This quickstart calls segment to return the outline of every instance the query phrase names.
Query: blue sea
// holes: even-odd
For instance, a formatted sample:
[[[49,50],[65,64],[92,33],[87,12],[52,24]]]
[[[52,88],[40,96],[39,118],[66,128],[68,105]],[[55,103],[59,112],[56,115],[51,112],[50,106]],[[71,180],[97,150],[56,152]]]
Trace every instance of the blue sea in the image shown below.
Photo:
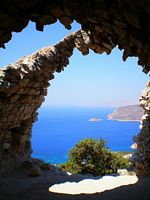
[[[139,130],[139,122],[127,122],[111,120],[107,120],[107,115],[113,112],[114,108],[102,108],[70,107],[42,107],[39,111],[38,121],[34,124],[33,128],[32,141],[33,157],[40,158],[47,162],[55,164],[64,163],[68,159],[67,155],[69,150],[77,143],[81,140],[85,138],[102,138],[107,141],[107,145],[111,150],[118,151],[133,151],[130,147],[133,143],[132,139],[134,135],[138,134]],[[93,117],[97,117],[102,119],[101,121],[93,122],[89,122],[88,120]]]

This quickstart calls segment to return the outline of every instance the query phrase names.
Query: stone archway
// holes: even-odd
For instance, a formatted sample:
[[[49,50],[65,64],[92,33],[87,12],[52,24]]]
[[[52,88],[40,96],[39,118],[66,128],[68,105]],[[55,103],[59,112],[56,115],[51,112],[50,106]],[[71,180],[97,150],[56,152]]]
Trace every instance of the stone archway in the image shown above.
[[[9,65],[4,69],[0,70],[0,97],[1,95],[0,104],[0,130],[1,134],[0,141],[1,145],[0,154],[1,161],[0,162],[0,174],[4,174],[9,172],[13,170],[19,166],[25,161],[31,159],[31,144],[30,142],[32,126],[37,117],[37,113],[36,111],[40,106],[44,100],[44,96],[47,95],[47,88],[49,85],[49,80],[54,78],[53,72],[61,72],[69,63],[69,58],[72,54],[75,47],[77,47],[84,55],[88,52],[90,48],[94,49],[91,43],[90,36],[81,30],[77,32],[70,35],[60,42],[54,46],[44,48],[30,56],[24,57],[14,64]]]
[[[37,110],[41,105],[44,100],[44,98],[47,94],[47,88],[49,85],[48,81],[54,78],[53,72],[61,72],[69,63],[69,58],[72,54],[75,47],[79,49],[82,53],[84,55],[88,54],[90,48],[97,53],[107,52],[108,53],[117,45],[113,44],[108,47],[105,42],[105,50],[103,42],[98,46],[93,44],[90,31],[86,32],[79,30],[65,38],[54,46],[44,48],[29,56],[24,57],[14,64],[9,65],[4,69],[0,70],[0,97],[1,95],[0,104],[0,133],[1,131],[0,142],[1,146],[0,153],[0,174],[8,173],[18,167],[25,161],[31,159],[31,145],[30,141],[31,137],[32,125],[37,118]],[[142,128],[140,133],[136,140],[138,147],[135,158],[137,169],[137,173],[143,173],[150,174],[150,153],[149,149],[150,143],[149,144],[150,125],[150,104],[149,100],[150,90],[150,85],[149,83],[144,91],[140,100],[141,104],[145,111],[145,114],[142,119]]]
[[[111,53],[111,46],[118,45],[119,49],[124,50],[123,56],[123,60],[126,60],[128,56],[137,56],[139,59],[138,64],[142,66],[144,72],[148,73],[150,69],[150,39],[149,35],[150,29],[149,30],[150,16],[150,4],[149,0],[142,0],[144,1],[136,0],[125,0],[117,0],[113,1],[107,0],[71,0],[51,0],[53,1],[45,0],[34,0],[29,2],[16,0],[10,0],[4,1],[1,2],[0,15],[0,47],[5,47],[5,43],[11,39],[13,32],[20,32],[27,26],[29,21],[35,22],[37,31],[43,31],[45,25],[54,23],[58,20],[63,24],[66,29],[71,29],[71,23],[75,20],[81,24],[83,30],[87,33],[90,29],[91,34],[92,44],[96,47],[96,51]]]

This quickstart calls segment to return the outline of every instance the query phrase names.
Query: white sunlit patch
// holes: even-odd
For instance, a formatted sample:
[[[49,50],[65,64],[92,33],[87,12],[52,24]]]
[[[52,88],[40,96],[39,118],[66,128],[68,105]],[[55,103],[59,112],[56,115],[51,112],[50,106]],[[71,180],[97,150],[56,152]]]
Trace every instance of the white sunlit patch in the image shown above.
[[[104,190],[109,190],[122,186],[133,184],[135,184],[138,180],[137,176],[105,176],[97,180],[91,179],[85,179],[79,182],[67,182],[59,184],[56,184],[49,188],[49,192],[59,193],[66,194],[87,194],[100,193],[106,191]]]

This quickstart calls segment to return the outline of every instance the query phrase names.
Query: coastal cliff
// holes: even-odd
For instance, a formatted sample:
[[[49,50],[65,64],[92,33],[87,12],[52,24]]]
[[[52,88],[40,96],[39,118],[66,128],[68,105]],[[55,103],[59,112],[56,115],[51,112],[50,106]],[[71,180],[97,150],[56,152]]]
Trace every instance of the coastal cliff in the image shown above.
[[[114,112],[108,115],[108,119],[112,120],[127,121],[140,121],[142,116],[144,113],[144,112],[143,108],[138,105],[127,105],[129,106],[125,106],[117,108],[113,111]]]

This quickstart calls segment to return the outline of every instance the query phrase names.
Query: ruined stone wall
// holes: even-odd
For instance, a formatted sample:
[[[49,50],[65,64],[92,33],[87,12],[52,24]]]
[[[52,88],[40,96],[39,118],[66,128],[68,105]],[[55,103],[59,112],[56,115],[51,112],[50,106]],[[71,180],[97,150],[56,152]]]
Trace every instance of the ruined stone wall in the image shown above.
[[[25,161],[30,160],[32,151],[30,139],[31,139],[32,127],[33,124],[36,120],[38,115],[37,110],[44,101],[44,98],[47,94],[47,89],[49,85],[49,80],[54,79],[54,72],[61,72],[69,63],[69,57],[73,54],[73,50],[76,46],[85,56],[89,52],[89,48],[97,53],[97,46],[93,46],[90,32],[87,33],[81,30],[68,36],[54,46],[44,48],[31,55],[21,59],[14,64],[9,65],[5,68],[0,70],[0,175],[7,174],[20,166]],[[138,147],[135,156],[136,165],[138,174],[143,173],[150,174],[150,82],[143,92],[140,101],[141,106],[144,108],[145,112],[141,124],[141,131],[136,140]]]
[[[30,142],[32,125],[37,117],[37,110],[44,100],[44,97],[47,93],[48,81],[54,78],[53,72],[60,72],[69,62],[69,58],[72,54],[76,46],[84,55],[88,54],[90,49],[97,53],[101,53],[106,52],[108,55],[117,44],[119,49],[124,50],[123,55],[123,60],[126,60],[128,56],[138,56],[138,64],[142,66],[145,73],[148,73],[150,69],[150,0],[117,0],[113,1],[107,0],[36,0],[29,1],[11,0],[2,0],[0,8],[0,47],[4,47],[4,44],[10,40],[12,36],[12,32],[20,32],[27,25],[30,20],[36,23],[36,30],[43,31],[45,25],[55,23],[58,19],[67,29],[71,29],[71,23],[75,20],[80,23],[83,31],[72,34],[59,43],[52,47],[45,48],[29,56],[20,59],[17,63],[9,65],[4,69],[0,70],[0,174],[8,173],[18,166],[24,161],[30,159],[31,153],[31,146]],[[146,92],[143,93],[140,101],[145,111],[141,125],[142,129],[136,140],[138,147],[135,159],[138,173],[145,173],[150,174],[149,143],[149,139],[150,131],[149,127],[150,121],[150,103],[149,84]]]
[[[77,47],[84,55],[90,48],[95,49],[91,44],[90,37],[85,32],[81,30],[68,36],[54,46],[47,47],[42,49],[35,53],[30,56],[24,57],[14,64],[9,65],[5,68],[0,71],[0,174],[4,174],[9,172],[20,166],[22,162],[30,159],[31,155],[31,141],[30,143],[32,127],[33,122],[37,119],[37,110],[40,106],[44,100],[44,98],[47,94],[47,88],[49,85],[49,80],[54,78],[53,72],[61,72],[69,63],[69,58],[72,54],[75,47]]]
[[[150,83],[149,81],[146,87],[143,91],[140,98],[140,105],[143,107],[144,111],[145,111],[143,116],[142,119],[140,127],[141,130],[137,137],[135,137],[135,141],[137,144],[137,149],[135,153],[135,162],[137,174],[150,174]]]
[[[29,21],[30,20],[36,23],[36,29],[43,32],[44,25],[49,24],[55,23],[58,19],[67,29],[71,29],[71,23],[75,20],[80,23],[84,31],[90,31],[92,35],[92,41],[93,45],[97,47],[96,51],[110,53],[112,46],[118,45],[119,49],[124,49],[123,58],[124,61],[129,56],[138,56],[139,60],[137,64],[142,65],[144,72],[148,73],[150,69],[150,0],[78,0],[34,0],[30,1],[10,0],[2,0],[0,8],[0,47],[4,47],[4,44],[10,40],[12,36],[12,32],[19,32],[26,27]],[[101,48],[98,46],[103,42]]]

